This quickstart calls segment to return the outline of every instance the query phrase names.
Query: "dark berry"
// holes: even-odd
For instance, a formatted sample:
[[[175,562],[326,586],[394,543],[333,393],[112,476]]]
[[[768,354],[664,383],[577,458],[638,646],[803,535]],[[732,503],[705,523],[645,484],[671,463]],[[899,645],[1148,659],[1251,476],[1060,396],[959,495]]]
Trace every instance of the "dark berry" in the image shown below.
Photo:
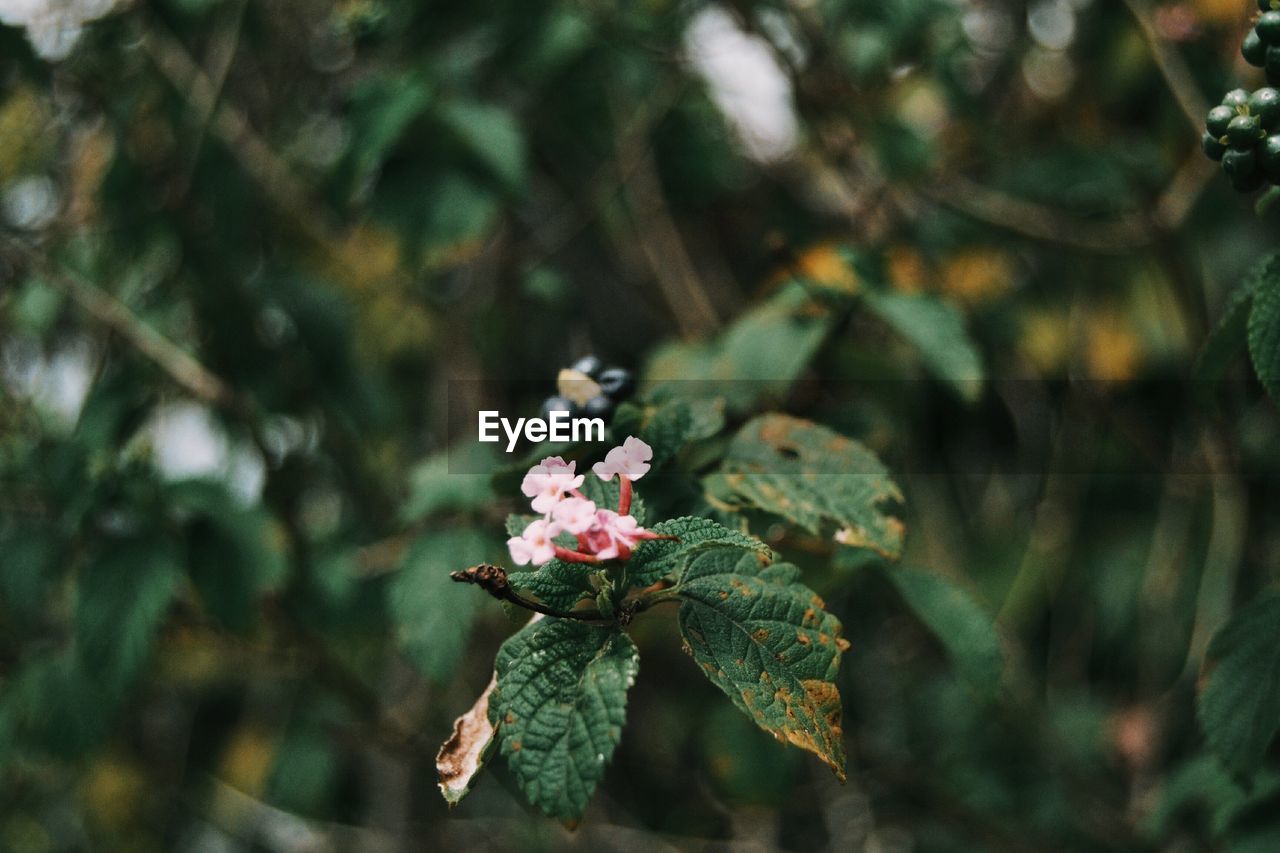
[[[1251,65],[1258,67],[1263,67],[1266,55],[1266,46],[1255,31],[1250,30],[1242,43],[1241,52],[1245,60]]]
[[[1266,53],[1266,58],[1264,62],[1264,67],[1268,84],[1274,86],[1280,86],[1280,47],[1268,47]]]
[[[1239,114],[1230,106],[1218,106],[1209,111],[1206,121],[1206,128],[1210,134],[1218,138],[1224,137],[1231,122]]]
[[[1259,164],[1266,177],[1274,183],[1280,183],[1280,135],[1273,135],[1264,140],[1257,149]]]
[[[587,401],[582,410],[583,414],[587,417],[591,417],[608,418],[613,411],[614,403],[610,398],[604,395],[599,395]]]
[[[1257,156],[1253,149],[1243,150],[1227,150],[1223,157],[1222,164],[1224,170],[1231,179],[1233,184],[1238,186],[1238,182],[1246,181],[1259,174]]]
[[[594,380],[598,379],[600,373],[604,368],[603,362],[597,357],[593,355],[588,355],[579,359],[572,364],[569,369],[582,373]]]
[[[1247,149],[1256,144],[1262,134],[1261,123],[1257,116],[1249,115],[1239,115],[1230,121],[1226,135],[1229,143],[1233,148],[1242,149]]]
[[[568,412],[570,417],[578,416],[580,412],[578,405],[566,397],[557,395],[549,397],[545,400],[542,406],[542,417],[549,420],[552,411],[557,411]]]
[[[1210,133],[1206,132],[1202,138],[1202,146],[1205,154],[1214,161],[1220,161],[1228,148],[1224,143]]]
[[[1222,99],[1222,105],[1230,107],[1237,110],[1247,105],[1249,93],[1244,88],[1240,88],[1228,92]],[[1268,53],[1270,59],[1271,51],[1269,48]],[[1280,53],[1276,56],[1280,60]]]
[[[1256,22],[1255,31],[1265,45],[1272,46],[1280,46],[1280,11],[1265,11]]]
[[[1265,182],[1265,176],[1261,171],[1257,171],[1247,176],[1231,176],[1230,181],[1234,189],[1243,193],[1248,193],[1258,190]]]
[[[635,389],[635,381],[631,372],[623,368],[614,367],[601,372],[598,381],[603,392],[616,402],[623,400],[631,396]]]
[[[1280,128],[1280,91],[1274,88],[1266,87],[1256,91],[1250,96],[1248,104],[1250,114],[1258,117],[1263,127],[1268,131]]]

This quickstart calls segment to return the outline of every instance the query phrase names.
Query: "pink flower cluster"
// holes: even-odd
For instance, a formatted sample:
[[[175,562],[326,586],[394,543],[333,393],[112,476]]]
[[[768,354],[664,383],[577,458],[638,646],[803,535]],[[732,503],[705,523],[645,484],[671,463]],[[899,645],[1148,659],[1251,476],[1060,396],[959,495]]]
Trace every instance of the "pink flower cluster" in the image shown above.
[[[629,436],[621,446],[610,450],[603,461],[593,466],[593,473],[606,482],[617,476],[620,481],[619,505],[616,511],[598,507],[580,491],[585,476],[576,473],[576,462],[565,462],[561,457],[547,457],[528,471],[521,485],[522,493],[531,499],[532,508],[544,516],[529,524],[520,536],[510,538],[507,543],[513,561],[518,565],[531,564],[538,567],[556,557],[567,562],[594,563],[615,559],[627,560],[638,542],[659,536],[642,528],[629,512],[632,496],[632,483],[648,472],[653,450],[640,439]],[[554,539],[563,533],[569,533],[577,538],[577,550],[556,544]]]

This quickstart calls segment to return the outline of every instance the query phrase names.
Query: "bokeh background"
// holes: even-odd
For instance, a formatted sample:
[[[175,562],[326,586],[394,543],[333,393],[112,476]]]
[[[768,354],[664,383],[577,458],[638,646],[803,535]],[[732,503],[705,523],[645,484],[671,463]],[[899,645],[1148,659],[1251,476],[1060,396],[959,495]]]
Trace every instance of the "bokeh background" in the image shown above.
[[[1226,88],[1260,82],[1237,52],[1256,5],[1245,0],[838,0],[415,2],[408,0],[0,0],[0,572],[0,849],[279,851],[443,849],[1133,850],[1278,849],[1275,771],[1242,779],[1206,752],[1194,702],[1209,637],[1279,570],[1277,412],[1240,359],[1199,374],[1196,358],[1232,287],[1274,243],[1275,213],[1259,216],[1198,151],[1203,114]],[[582,825],[573,833],[529,810],[498,761],[451,813],[435,790],[434,751],[488,680],[496,647],[518,626],[492,600],[444,581],[447,572],[502,555],[503,520],[520,496],[481,473],[503,461],[449,453],[451,404],[534,415],[561,367],[589,352],[637,371],[643,386],[683,378],[723,380],[731,425],[766,407],[812,418],[864,442],[885,457],[904,493],[905,563],[949,580],[965,597],[954,607],[909,601],[871,560],[776,522],[753,526],[822,593],[852,642],[840,678],[851,767],[845,787],[808,755],[779,746],[727,703],[683,655],[665,610],[632,625],[643,658],[622,743]],[[698,455],[681,459],[696,503]]]

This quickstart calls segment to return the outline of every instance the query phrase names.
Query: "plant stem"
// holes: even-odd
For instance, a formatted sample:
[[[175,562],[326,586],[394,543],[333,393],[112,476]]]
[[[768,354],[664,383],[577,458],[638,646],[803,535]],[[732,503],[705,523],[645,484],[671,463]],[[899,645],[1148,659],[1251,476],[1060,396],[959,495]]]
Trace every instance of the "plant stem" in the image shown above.
[[[501,567],[488,564],[481,564],[461,571],[451,573],[451,578],[456,582],[475,584],[499,600],[506,601],[525,609],[551,617],[571,619],[596,624],[614,624],[616,620],[605,617],[597,611],[590,610],[574,611],[559,611],[540,603],[525,598],[515,591],[509,584],[506,571]]]

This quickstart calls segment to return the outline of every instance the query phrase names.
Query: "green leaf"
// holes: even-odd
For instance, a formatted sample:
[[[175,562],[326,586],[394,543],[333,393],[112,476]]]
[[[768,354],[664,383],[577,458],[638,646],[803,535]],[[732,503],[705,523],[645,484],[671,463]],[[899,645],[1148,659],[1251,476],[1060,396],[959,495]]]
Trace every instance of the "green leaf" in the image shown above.
[[[722,430],[724,425],[724,401],[719,399],[699,399],[687,400],[676,398],[649,405],[630,403],[620,406],[611,425],[611,432],[617,444],[631,434],[645,441],[653,450],[652,466],[657,469],[664,466],[689,443],[710,437]]]
[[[609,481],[603,481],[588,469],[581,490],[585,497],[592,501],[601,509],[615,510],[619,507],[620,491],[620,480],[616,477]],[[646,522],[647,512],[644,501],[640,496],[637,489],[633,487],[630,514],[642,525]]]
[[[852,546],[870,548],[891,559],[900,555],[904,530],[902,522],[881,510],[882,503],[902,500],[901,492],[877,457],[863,445],[822,426],[782,414],[766,414],[747,423],[729,445],[717,483],[740,501],[785,518],[818,535],[824,522],[833,523],[842,530],[841,542]]]
[[[62,549],[58,530],[49,525],[33,521],[26,521],[22,523],[0,526],[0,612],[25,629],[35,628],[42,616],[46,600],[57,577],[62,559]]]
[[[416,74],[405,74],[400,76],[372,78],[357,87],[349,108],[354,131],[349,150],[347,167],[349,186],[356,187],[378,168],[398,143],[409,126],[423,113],[431,99],[431,88],[427,80]]]
[[[90,676],[73,650],[45,650],[32,655],[6,677],[0,696],[0,767],[7,760],[7,751],[19,746],[68,758],[79,756],[94,748],[108,736],[121,698],[117,692],[107,692]]]
[[[464,566],[479,563],[491,549],[489,540],[478,531],[468,528],[452,528],[425,533],[418,538],[391,583],[389,590],[391,613],[400,647],[428,679],[441,684],[451,678],[459,658],[467,648],[473,618],[484,597],[475,588],[451,580],[450,573]]]
[[[1248,320],[1254,292],[1247,279],[1245,284],[1233,291],[1228,298],[1220,318],[1208,335],[1204,345],[1192,368],[1193,379],[1198,383],[1213,383],[1221,379],[1232,361],[1245,346]]]
[[[450,454],[466,454],[467,458],[455,460],[459,467],[467,471],[484,471],[492,462],[492,455],[484,446],[466,445],[470,449],[458,448],[431,456],[416,466],[410,474],[410,492],[401,511],[401,520],[408,524],[442,512],[463,512],[484,509],[493,499],[490,483],[491,475],[486,473],[462,473],[450,471]]]
[[[962,399],[971,402],[981,396],[984,374],[981,357],[965,328],[963,314],[952,304],[930,295],[867,291],[865,295],[865,305],[917,349],[927,369],[934,375],[949,384]]]
[[[87,672],[109,691],[122,691],[148,660],[156,634],[167,612],[180,576],[174,549],[167,540],[130,539],[111,543],[101,555],[83,568],[78,580],[75,616],[76,648]]]
[[[1239,611],[1211,641],[1207,654],[1212,668],[1199,699],[1198,716],[1210,746],[1230,768],[1244,772],[1257,769],[1280,724],[1280,610],[1280,592],[1268,592]]]
[[[713,342],[668,344],[657,349],[651,358],[646,371],[646,379],[671,397],[682,396],[697,399],[714,395],[722,398],[729,412],[746,412],[763,400],[781,399],[807,366],[831,329],[834,319],[828,312],[812,310],[813,301],[802,287],[794,283],[785,287],[768,301],[746,313]]]
[[[1280,404],[1280,264],[1269,262],[1266,274],[1255,294],[1248,322],[1248,347],[1257,375],[1273,399]]]
[[[260,508],[246,509],[238,506],[222,484],[210,481],[191,480],[175,484],[168,489],[168,502],[185,518],[186,562],[189,575],[206,610],[221,624],[234,631],[246,631],[254,624],[259,600],[282,583],[288,572],[283,535],[270,515]]]
[[[638,672],[638,653],[630,638],[616,629],[592,626],[570,620],[547,618],[534,622],[505,642],[496,659],[497,685],[491,704],[491,719],[499,728],[502,753],[530,803],[561,821],[572,822],[581,816],[620,738],[625,718],[626,695]]]
[[[728,528],[712,520],[699,517],[682,517],[661,522],[650,528],[655,533],[678,537],[678,540],[646,540],[637,547],[627,565],[627,581],[632,586],[648,586],[669,575],[674,575],[681,569],[683,561],[697,550],[715,546],[730,546],[755,553],[763,563],[773,558],[768,546],[756,538]]]
[[[531,571],[512,571],[508,576],[508,582],[518,592],[532,595],[549,607],[559,611],[568,611],[583,597],[595,598],[596,590],[591,582],[592,568],[585,564],[573,564],[553,559]]]
[[[889,567],[882,573],[897,589],[914,614],[927,626],[946,650],[960,677],[981,694],[992,695],[998,688],[1003,668],[1003,656],[993,618],[965,591],[941,575],[904,567]]]
[[[842,739],[840,695],[834,681],[846,642],[841,637],[841,625],[815,593],[798,581],[799,570],[787,564],[762,566],[756,555],[727,547],[701,551],[689,562],[677,587],[682,602],[677,619],[688,651],[710,679],[757,724],[780,740],[817,754],[843,780],[845,776],[845,752]]]
[[[439,120],[459,139],[469,152],[509,189],[518,190],[524,185],[526,174],[526,160],[524,140],[515,117],[506,109],[495,105],[469,101],[453,101],[441,105],[438,111]]]

